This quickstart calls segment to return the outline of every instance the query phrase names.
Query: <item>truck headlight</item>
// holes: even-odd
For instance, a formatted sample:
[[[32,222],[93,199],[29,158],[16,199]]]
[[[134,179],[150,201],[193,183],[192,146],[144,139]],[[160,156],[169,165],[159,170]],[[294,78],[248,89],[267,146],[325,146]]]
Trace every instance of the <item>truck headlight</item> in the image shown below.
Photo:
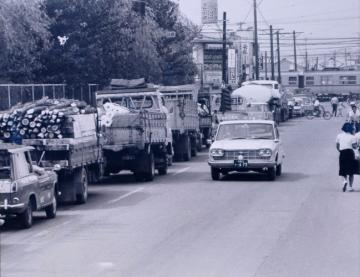
[[[223,157],[225,153],[226,152],[222,149],[211,149],[210,152],[210,156],[215,157]]]
[[[272,155],[272,150],[270,149],[260,149],[258,152],[259,156],[264,157],[271,157]]]

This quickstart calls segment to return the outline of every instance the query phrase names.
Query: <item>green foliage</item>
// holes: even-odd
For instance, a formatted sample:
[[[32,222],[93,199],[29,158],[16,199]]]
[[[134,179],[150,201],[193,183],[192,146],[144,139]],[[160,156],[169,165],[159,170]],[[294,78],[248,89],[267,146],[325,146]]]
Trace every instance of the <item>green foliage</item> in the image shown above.
[[[195,71],[195,67],[192,61],[192,43],[195,27],[179,15],[178,6],[169,0],[146,0],[146,12],[145,17],[133,10],[133,0],[42,0],[1,0],[5,2],[0,8],[0,58],[4,61],[0,65],[0,78],[7,78],[15,82],[35,81],[39,82],[66,83],[73,86],[91,83],[107,84],[110,78],[133,78],[144,77],[153,83],[178,84],[192,82]],[[170,31],[175,32],[176,36],[171,38],[166,36]]]
[[[169,0],[146,0],[154,19],[163,31],[163,36],[157,43],[158,52],[161,58],[162,83],[166,85],[174,85],[192,83],[196,72],[196,67],[192,59],[192,40],[196,37],[197,27],[184,17],[180,15],[177,4]],[[176,37],[169,37],[170,32],[174,33]]]
[[[154,23],[148,18],[142,19],[133,12],[128,1],[88,0],[47,0],[47,12],[53,21],[50,29],[53,36],[53,47],[45,57],[46,70],[43,74],[54,81],[65,81],[70,84],[100,83],[106,83],[111,78],[130,78],[144,76],[156,81],[159,79],[158,56],[154,46],[157,32]],[[60,45],[57,37],[69,37],[64,45]]]
[[[40,0],[1,0],[0,11],[0,79],[4,79],[15,82],[22,82],[31,81],[34,77],[34,72],[42,67],[40,60],[40,56],[43,51],[47,49],[48,45],[49,34],[48,29],[49,21],[44,11]]]

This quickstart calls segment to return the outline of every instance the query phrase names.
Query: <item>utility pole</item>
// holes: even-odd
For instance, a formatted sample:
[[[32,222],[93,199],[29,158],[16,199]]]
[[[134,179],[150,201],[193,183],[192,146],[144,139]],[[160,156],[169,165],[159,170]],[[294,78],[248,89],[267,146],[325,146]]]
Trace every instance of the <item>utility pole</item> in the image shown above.
[[[265,51],[265,80],[268,80],[268,62],[267,51]]]
[[[226,84],[228,83],[227,72],[227,45],[226,40],[227,42],[226,33],[226,27],[227,29],[226,22],[227,15],[225,11],[223,14],[223,47],[222,52],[223,50],[222,57],[222,80],[224,84]]]
[[[255,60],[255,79],[258,80],[259,80],[259,52],[258,40],[257,23],[257,5],[256,0],[252,1],[254,2],[254,42]]]
[[[308,71],[308,58],[307,43],[307,37],[305,40],[305,71]]]
[[[281,65],[280,48],[279,31],[276,32],[277,38],[277,49],[278,63],[277,68],[278,66],[278,80],[277,80],[280,85],[281,83]]]
[[[316,71],[318,71],[319,63],[319,57],[316,57]]]
[[[275,81],[275,70],[274,57],[274,53],[273,36],[273,28],[271,24],[270,27],[270,38],[271,54],[271,80]]]
[[[296,73],[298,69],[297,66],[297,59],[296,44],[296,33],[294,29],[293,34],[293,39],[294,55],[294,61],[295,71]]]
[[[347,67],[348,64],[347,59],[347,50],[345,47],[345,58],[344,56],[345,60],[345,66]]]

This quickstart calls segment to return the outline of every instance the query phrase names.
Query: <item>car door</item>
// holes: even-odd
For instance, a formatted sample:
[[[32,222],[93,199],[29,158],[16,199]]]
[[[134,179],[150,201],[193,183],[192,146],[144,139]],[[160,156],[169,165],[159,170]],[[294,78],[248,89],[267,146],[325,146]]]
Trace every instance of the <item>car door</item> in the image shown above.
[[[37,177],[31,173],[31,166],[27,163],[24,152],[17,152],[12,154],[12,160],[14,176],[14,179],[17,185],[17,191],[12,194],[16,193],[16,197],[20,198],[20,202],[28,203],[30,195],[34,193],[38,204],[39,202],[39,193],[37,185],[38,181]]]
[[[36,177],[37,181],[36,185],[39,197],[39,202],[41,207],[47,206],[47,205],[52,203],[53,185],[53,184],[49,175],[46,171],[43,172],[39,171],[35,171],[33,165],[31,157],[30,152],[27,151],[25,154],[26,161],[30,166],[30,175]]]

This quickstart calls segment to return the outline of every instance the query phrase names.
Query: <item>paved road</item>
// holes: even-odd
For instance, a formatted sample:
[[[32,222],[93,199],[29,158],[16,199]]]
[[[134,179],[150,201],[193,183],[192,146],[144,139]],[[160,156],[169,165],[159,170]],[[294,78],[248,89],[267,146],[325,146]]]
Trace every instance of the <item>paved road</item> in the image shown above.
[[[211,181],[205,153],[187,163],[179,163],[173,166],[167,176],[157,177],[155,182],[147,184],[135,183],[129,175],[110,180],[104,184],[91,187],[89,203],[83,206],[63,206],[55,220],[48,220],[40,213],[31,230],[19,230],[11,224],[1,232],[1,277],[45,276],[62,276],[90,277],[94,276],[139,277],[145,276],[168,277],[232,277],[322,277],[360,277],[360,177],[356,178],[356,191],[352,193],[342,193],[337,171],[337,154],[334,147],[334,140],[342,122],[338,119],[329,121],[317,119],[312,120],[300,119],[285,123],[280,128],[287,155],[283,176],[273,183],[253,175],[243,177],[234,175],[217,182]]]

